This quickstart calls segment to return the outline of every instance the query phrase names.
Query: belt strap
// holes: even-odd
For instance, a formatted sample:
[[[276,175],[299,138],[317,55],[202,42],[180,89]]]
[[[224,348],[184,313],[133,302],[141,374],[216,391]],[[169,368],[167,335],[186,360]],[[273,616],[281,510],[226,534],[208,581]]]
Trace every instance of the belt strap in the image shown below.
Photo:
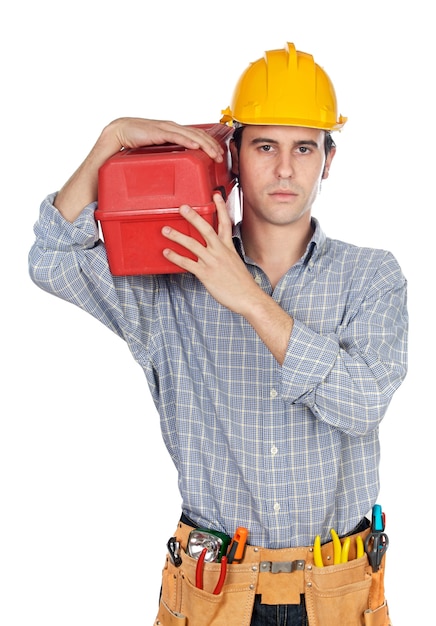
[[[313,547],[309,546],[273,549],[256,546],[247,545],[244,558],[244,562],[256,563],[265,562],[282,562],[305,561],[306,565],[313,564]],[[183,517],[179,522],[175,536],[180,543],[182,548],[186,551],[187,544],[190,533],[195,527],[182,521]],[[321,548],[324,562],[328,563],[330,560],[333,564],[333,542],[329,541],[321,546]],[[354,537],[359,533],[363,538],[366,536],[368,524],[362,522],[347,536]],[[354,551],[355,542],[351,541],[349,560],[356,558]]]

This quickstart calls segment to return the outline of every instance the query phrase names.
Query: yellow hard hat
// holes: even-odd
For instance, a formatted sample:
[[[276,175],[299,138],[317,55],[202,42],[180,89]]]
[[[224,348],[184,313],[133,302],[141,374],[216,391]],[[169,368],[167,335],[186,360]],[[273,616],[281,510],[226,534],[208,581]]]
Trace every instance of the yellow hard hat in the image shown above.
[[[338,115],[336,96],[331,80],[323,69],[315,63],[312,56],[296,50],[294,44],[288,42],[283,49],[267,51],[261,59],[251,63],[241,76],[235,88],[230,107],[222,111],[223,115],[221,123],[229,123],[238,122],[242,124],[299,126],[329,130],[341,130],[348,118]]]

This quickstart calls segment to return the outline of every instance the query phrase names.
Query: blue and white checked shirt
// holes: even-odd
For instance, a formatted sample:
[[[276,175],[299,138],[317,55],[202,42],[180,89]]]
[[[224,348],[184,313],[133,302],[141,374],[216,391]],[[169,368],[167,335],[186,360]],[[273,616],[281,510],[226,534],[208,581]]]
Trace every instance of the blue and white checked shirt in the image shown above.
[[[194,276],[186,273],[169,275],[115,277],[110,274],[103,244],[99,241],[94,216],[95,204],[88,206],[74,224],[67,223],[52,205],[53,195],[42,202],[40,218],[35,227],[36,241],[29,255],[31,279],[42,288],[85,309],[124,339],[145,373],[161,419],[164,440],[178,472],[184,512],[198,524],[233,534],[239,525],[249,528],[250,543],[272,548],[312,544],[316,533],[328,541],[331,526],[341,535],[351,530],[373,506],[379,492],[379,426],[392,396],[406,374],[407,327],[406,282],[395,258],[387,251],[358,247],[327,238],[318,224],[305,254],[282,278],[273,291],[262,269],[245,257],[237,226],[234,240],[254,280],[295,319],[284,364],[280,366],[245,319],[217,303]]]

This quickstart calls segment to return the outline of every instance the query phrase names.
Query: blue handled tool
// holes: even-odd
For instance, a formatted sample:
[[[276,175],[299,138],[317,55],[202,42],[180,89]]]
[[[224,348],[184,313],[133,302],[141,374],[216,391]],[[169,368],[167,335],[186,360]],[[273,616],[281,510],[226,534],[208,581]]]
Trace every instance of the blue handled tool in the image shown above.
[[[371,526],[372,532],[383,532],[385,527],[385,518],[382,509],[381,505],[375,504],[372,511],[372,522]]]
[[[385,527],[385,517],[380,505],[376,504],[373,508],[372,515],[371,531],[366,538],[364,544],[366,554],[367,552],[368,559],[374,573],[379,570],[382,559],[389,545],[389,540],[387,535],[384,531]]]

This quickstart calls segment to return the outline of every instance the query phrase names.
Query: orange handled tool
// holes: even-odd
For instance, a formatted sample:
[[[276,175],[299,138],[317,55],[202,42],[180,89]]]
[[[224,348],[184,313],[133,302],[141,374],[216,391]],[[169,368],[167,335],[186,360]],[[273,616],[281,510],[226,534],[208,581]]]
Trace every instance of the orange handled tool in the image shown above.
[[[244,556],[248,535],[248,529],[244,527],[238,527],[231,541],[227,558],[228,563],[241,562]]]

